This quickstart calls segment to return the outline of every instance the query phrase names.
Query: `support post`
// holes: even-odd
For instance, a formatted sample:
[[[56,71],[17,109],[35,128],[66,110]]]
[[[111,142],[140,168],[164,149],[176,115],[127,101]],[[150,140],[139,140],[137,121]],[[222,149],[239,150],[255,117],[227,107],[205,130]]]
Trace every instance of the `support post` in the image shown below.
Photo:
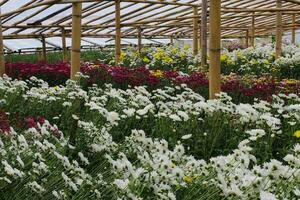
[[[202,38],[201,34],[202,35],[201,31],[202,31],[201,25],[200,23],[199,32],[199,37],[198,42],[199,52],[201,52],[202,48],[202,43],[201,42]]]
[[[221,76],[220,69],[221,61],[220,63],[221,49],[221,0],[210,0],[210,36],[209,40],[210,56],[209,77],[209,97],[210,99],[214,99],[216,98],[216,94],[219,94],[221,90]]]
[[[68,60],[68,55],[66,41],[66,31],[64,27],[63,26],[61,30],[62,36],[62,48],[63,58],[63,62],[67,62]]]
[[[115,56],[116,64],[118,64],[120,63],[121,49],[121,17],[120,0],[115,0],[115,30],[116,34],[115,39]]]
[[[251,24],[251,47],[255,47],[255,14],[253,11],[252,15]]]
[[[142,31],[141,27],[138,27],[138,51],[140,55],[142,51]]]
[[[248,48],[249,46],[249,30],[246,30],[245,41],[245,47]]]
[[[76,75],[79,71],[80,73],[80,60],[81,40],[81,28],[82,8],[82,3],[73,3],[72,10],[72,44],[71,63],[71,78],[72,80],[76,80]]]
[[[0,76],[3,76],[5,73],[5,66],[4,51],[3,39],[2,28],[2,21],[0,17]],[[1,10],[0,13],[1,15]]]
[[[36,48],[37,56],[37,61],[43,61],[42,54],[42,48]]]
[[[43,36],[41,37],[42,45],[42,61],[45,61],[46,63],[47,59],[47,55],[46,44],[46,40],[45,36]]]
[[[296,42],[296,14],[293,14],[292,17],[292,25],[293,25],[291,33],[292,39],[292,44],[294,44],[295,46]]]
[[[199,23],[198,25],[199,18],[195,16],[198,16],[198,8],[199,7],[195,6],[193,8],[194,19],[193,17],[193,54],[196,55],[199,53],[198,44],[198,39]]]
[[[207,65],[207,10],[208,8],[207,4],[207,0],[202,0],[202,5],[201,22],[201,40],[200,38],[201,44],[201,67],[203,67]]]
[[[174,45],[174,36],[172,34],[170,37],[170,44],[173,45]]]
[[[276,16],[276,48],[275,57],[276,59],[280,57],[281,56],[282,48],[282,13],[281,11],[277,11]],[[282,6],[282,4],[281,0],[276,0],[276,8],[279,8],[279,10]]]

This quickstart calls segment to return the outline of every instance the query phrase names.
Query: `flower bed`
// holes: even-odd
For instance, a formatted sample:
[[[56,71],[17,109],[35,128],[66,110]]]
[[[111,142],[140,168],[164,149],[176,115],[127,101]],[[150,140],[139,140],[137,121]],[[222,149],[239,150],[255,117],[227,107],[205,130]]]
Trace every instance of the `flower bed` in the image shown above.
[[[185,84],[205,97],[207,97],[208,91],[208,79],[206,73],[194,72],[190,74],[190,75],[175,71],[149,70],[144,67],[134,68],[133,69],[119,66],[112,66],[101,64],[91,64],[87,63],[81,66],[81,72],[89,77],[81,80],[82,85],[89,86],[95,84],[102,86],[107,83],[111,83],[116,87],[124,89],[130,86],[136,86],[147,85],[151,89],[156,89],[165,86],[169,86]],[[300,81],[289,79],[280,80],[270,77],[264,77],[258,78],[255,76],[245,76],[230,75],[222,77],[222,91],[226,92],[232,96],[235,100],[235,102],[251,102],[256,98],[267,100],[271,98],[273,94],[283,93],[287,94],[300,92]],[[7,64],[7,73],[10,77],[25,80],[32,76],[43,79],[53,86],[64,84],[69,77],[70,67],[68,63],[59,63],[55,64],[39,63],[35,64],[23,63],[18,64]]]
[[[0,168],[0,184],[1,198],[8,199],[94,199],[187,199],[200,197],[206,199],[298,199],[300,194],[300,149],[299,140],[300,120],[300,97],[294,94],[274,96],[271,102],[259,101],[253,104],[235,104],[227,94],[222,94],[219,100],[207,101],[200,95],[184,85],[148,90],[143,85],[134,88],[120,89],[107,84],[103,87],[94,86],[85,89],[69,80],[65,86],[49,87],[44,81],[34,78],[24,81],[12,80],[8,77],[0,78],[0,107],[2,111],[1,117],[0,146],[1,161]],[[25,119],[25,126],[19,126],[17,119]]]
[[[275,50],[273,45],[266,45],[264,46],[259,46],[255,48],[242,49],[244,50],[239,49],[232,52],[223,52],[221,59],[221,69],[223,74],[227,74],[234,73],[241,75],[254,75],[261,76],[266,74],[275,78],[284,79],[300,79],[300,63],[299,56],[300,48],[295,46],[287,45],[283,46],[283,51],[281,57],[275,61]]]
[[[6,74],[11,77],[26,80],[24,79],[28,79],[32,76],[42,79],[48,82],[49,84],[54,85],[64,84],[69,77],[70,72],[70,68],[68,64],[66,63],[60,62],[53,64],[48,63],[44,62],[39,62],[37,63],[8,63],[6,66]]]

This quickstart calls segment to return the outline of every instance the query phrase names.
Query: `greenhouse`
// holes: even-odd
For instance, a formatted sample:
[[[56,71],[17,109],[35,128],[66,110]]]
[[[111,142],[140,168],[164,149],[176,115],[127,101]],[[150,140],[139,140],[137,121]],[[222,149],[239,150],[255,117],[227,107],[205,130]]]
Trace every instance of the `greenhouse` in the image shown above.
[[[229,200],[300,200],[300,29],[300,0],[0,0],[0,200],[51,200],[55,199],[72,200]]]

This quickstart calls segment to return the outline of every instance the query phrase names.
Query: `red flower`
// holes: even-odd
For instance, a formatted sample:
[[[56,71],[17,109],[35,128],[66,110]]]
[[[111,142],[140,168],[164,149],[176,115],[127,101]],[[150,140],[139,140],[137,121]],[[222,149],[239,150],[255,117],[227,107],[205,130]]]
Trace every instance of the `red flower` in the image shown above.
[[[27,128],[34,128],[38,125],[37,124],[34,118],[30,117],[26,117],[28,118],[24,118],[26,119],[24,120],[26,124]]]
[[[4,111],[1,110],[0,113],[0,131],[5,133],[9,133],[10,131],[10,126],[9,121],[7,115]]]

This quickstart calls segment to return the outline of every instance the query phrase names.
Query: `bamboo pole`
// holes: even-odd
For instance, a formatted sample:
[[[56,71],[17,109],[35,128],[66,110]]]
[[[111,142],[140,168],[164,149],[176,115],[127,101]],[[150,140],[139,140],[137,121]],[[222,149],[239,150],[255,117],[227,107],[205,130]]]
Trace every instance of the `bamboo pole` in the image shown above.
[[[299,7],[291,8],[284,8],[280,7],[282,8],[248,8],[250,9],[246,8],[224,8],[222,11],[222,12],[227,13],[238,13],[255,12],[274,12],[274,13],[279,11],[284,12],[293,11],[297,12],[298,11],[299,13],[300,9]]]
[[[221,90],[221,82],[220,67],[221,41],[221,0],[210,0],[210,24],[209,22],[210,30],[210,37],[209,39],[210,45],[209,44],[210,49],[210,56],[209,77],[209,97],[210,99],[214,99],[216,98],[216,94],[219,94]]]
[[[207,65],[207,0],[202,0],[202,5],[201,22],[201,40],[200,38],[201,44],[201,66],[203,67]]]
[[[202,33],[202,29],[200,24],[199,33],[199,37],[198,42],[199,52],[202,52],[202,42],[201,39],[202,41],[202,36],[200,35],[202,35],[201,31]]]
[[[174,36],[172,34],[170,37],[170,44],[173,45],[174,45]]]
[[[198,20],[200,19],[196,18],[193,18],[193,54],[196,55],[199,53],[198,44],[198,35],[199,27]],[[197,16],[198,14],[198,7],[194,6],[193,8],[193,12],[194,16]]]
[[[120,0],[115,0],[115,30],[116,34],[115,39],[115,59],[117,64],[121,63],[120,62],[121,50],[121,18],[120,20],[121,16]]]
[[[42,61],[47,61],[47,55],[46,44],[46,40],[45,36],[43,36],[41,37],[42,45]]]
[[[251,47],[254,47],[255,45],[255,13],[252,13],[251,24],[251,42],[250,40],[251,44]]]
[[[294,44],[295,46],[296,42],[296,25],[295,27],[296,21],[296,16],[294,13],[292,16],[292,23],[293,25],[291,33],[292,39],[292,44]]]
[[[68,54],[66,42],[66,32],[65,28],[63,28],[61,29],[62,37],[62,48],[63,58],[63,62],[67,62],[68,60]]]
[[[250,47],[249,46],[249,30],[246,30],[245,43],[246,48]]]
[[[275,57],[276,59],[280,57],[281,56],[282,48],[282,12],[280,11],[279,10],[276,14],[276,50]],[[282,3],[281,0],[276,0],[276,6],[277,8],[281,8],[282,7]]]
[[[138,52],[141,53],[142,51],[142,31],[141,27],[136,28],[138,29]]]
[[[37,48],[36,50],[37,54],[37,60],[39,61],[43,61],[42,54],[42,52],[41,48]]]
[[[81,27],[82,7],[82,3],[73,3],[72,15],[72,44],[71,63],[71,78],[72,80],[76,80],[77,79],[76,75],[79,71],[80,73],[80,60],[81,40]]]
[[[4,51],[3,39],[2,28],[2,21],[0,17],[0,76],[3,76],[5,73],[5,66]],[[0,13],[1,15],[1,11],[0,9]]]

